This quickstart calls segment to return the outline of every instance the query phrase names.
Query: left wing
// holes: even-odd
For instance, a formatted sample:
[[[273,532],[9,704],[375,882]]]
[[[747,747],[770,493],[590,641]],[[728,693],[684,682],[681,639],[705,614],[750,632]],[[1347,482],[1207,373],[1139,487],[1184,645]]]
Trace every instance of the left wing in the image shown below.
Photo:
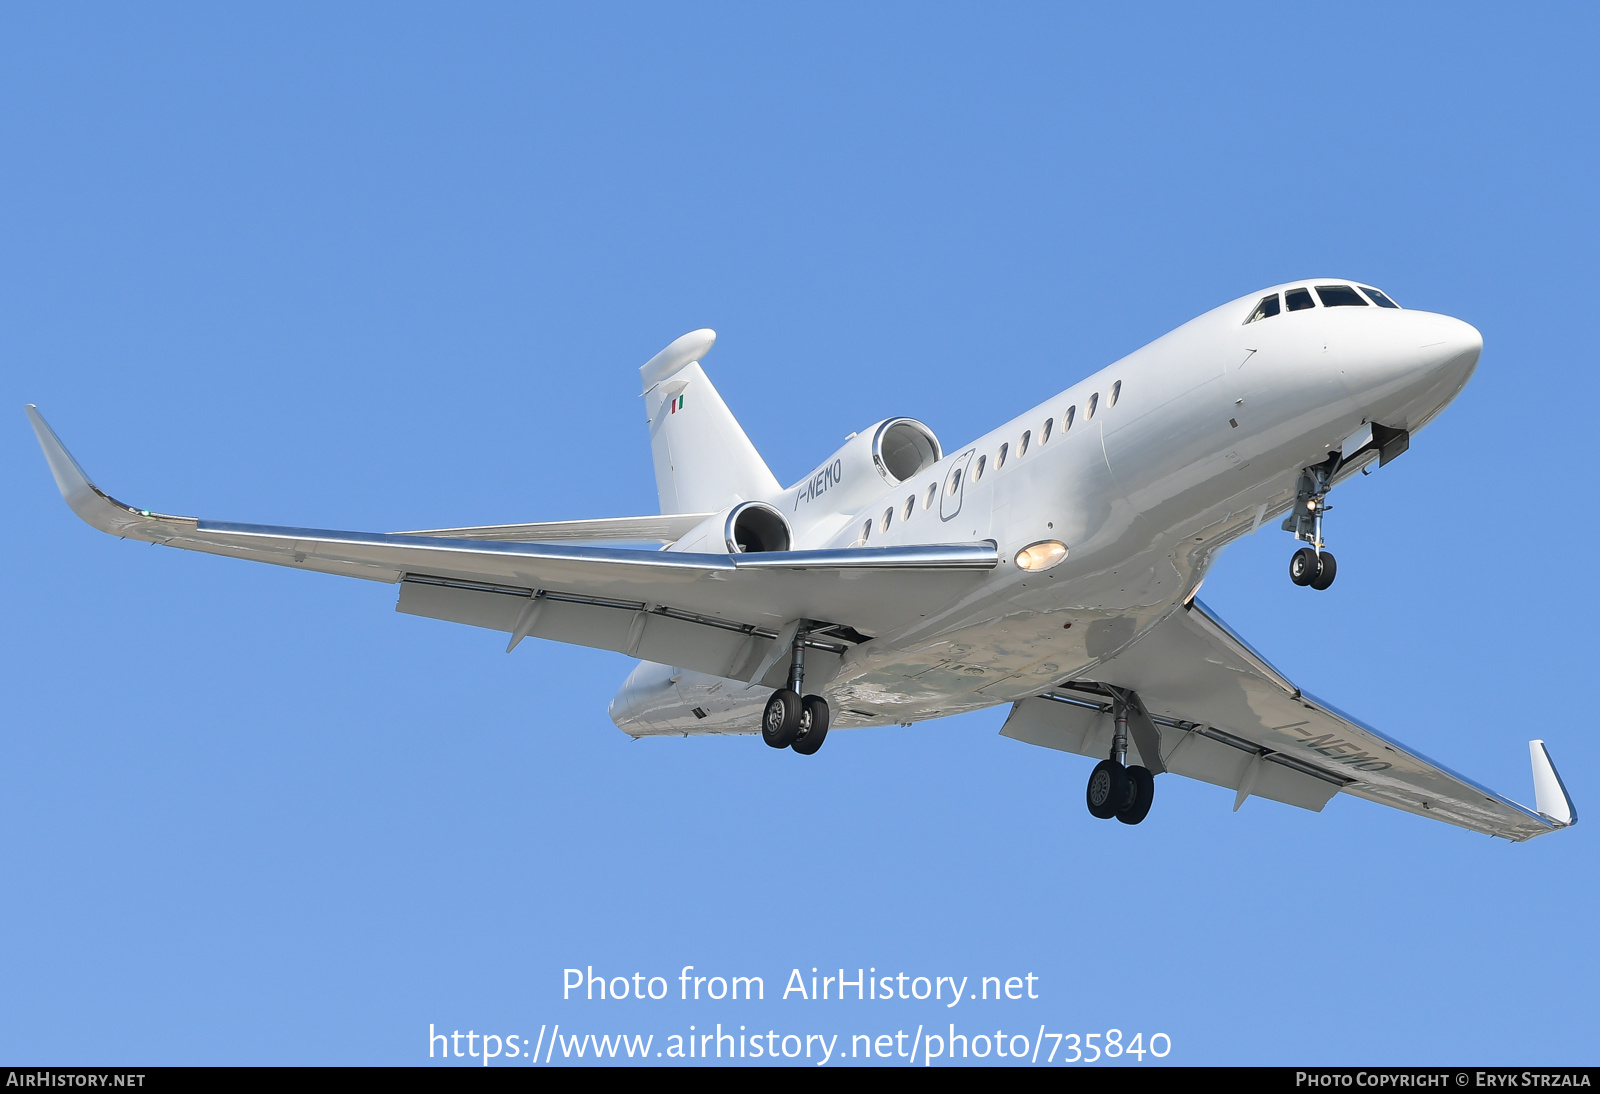
[[[1114,690],[1135,694],[1150,718],[1142,733],[1137,710],[1131,717],[1131,752],[1153,771],[1167,770],[1236,790],[1235,810],[1252,794],[1319,811],[1339,791],[1459,826],[1520,842],[1576,823],[1576,812],[1541,741],[1530,742],[1538,809],[1526,808],[1447,769],[1295,686],[1198,600],[1192,600],[1126,650],[1095,668],[1095,682],[1073,681],[1016,704],[1001,733],[1027,742],[1103,758],[1110,752]]]
[[[456,538],[462,529],[430,534],[368,533],[231,523],[155,513],[119,502],[95,486],[33,406],[27,410],[63,498],[84,521],[110,534],[164,545],[346,576],[403,584],[398,610],[508,631],[513,645],[528,635],[613,650],[640,658],[759,683],[784,678],[784,664],[771,653],[799,621],[813,633],[813,647],[837,657],[851,644],[912,624],[928,613],[971,592],[999,560],[994,543],[734,554],[704,554]],[[831,666],[825,658],[817,667],[825,680]]]
[[[512,542],[654,542],[669,543],[678,540],[709,517],[711,512],[613,518],[591,519],[419,530],[400,533],[414,536]]]

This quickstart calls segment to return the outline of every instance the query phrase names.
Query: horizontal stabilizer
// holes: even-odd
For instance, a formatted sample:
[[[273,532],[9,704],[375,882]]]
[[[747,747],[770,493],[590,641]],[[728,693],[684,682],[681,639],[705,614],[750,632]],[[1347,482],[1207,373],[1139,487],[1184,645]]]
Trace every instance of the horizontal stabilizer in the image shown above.
[[[647,392],[663,379],[669,378],[691,363],[698,362],[710,351],[716,340],[716,332],[708,328],[702,328],[679,337],[649,360],[640,370],[643,391]]]
[[[1534,780],[1536,811],[1562,827],[1576,823],[1577,816],[1575,808],[1542,740],[1534,740],[1529,742]]]

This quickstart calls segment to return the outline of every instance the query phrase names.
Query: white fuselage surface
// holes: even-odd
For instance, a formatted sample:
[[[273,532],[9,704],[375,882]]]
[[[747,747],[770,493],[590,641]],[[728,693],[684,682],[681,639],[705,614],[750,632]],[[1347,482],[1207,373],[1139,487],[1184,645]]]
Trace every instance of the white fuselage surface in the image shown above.
[[[1321,463],[1370,423],[1415,433],[1456,396],[1477,366],[1482,338],[1472,326],[1448,316],[1376,305],[1304,307],[1250,320],[1257,301],[1288,289],[1359,284],[1327,279],[1290,283],[1246,296],[1205,313],[903,479],[851,453],[871,443],[866,430],[793,487],[758,499],[772,504],[790,521],[795,549],[994,541],[1002,563],[956,604],[933,604],[917,624],[851,648],[808,686],[829,696],[836,726],[906,723],[1022,699],[1055,681],[1084,676],[1144,634],[1192,596],[1222,546],[1291,508],[1302,469]],[[612,701],[612,719],[632,735],[754,731],[769,688],[643,662]],[[1050,570],[1029,573],[1011,563],[1017,551],[1040,540],[1065,543],[1068,557]],[[705,536],[687,535],[668,550],[704,550],[714,517]],[[1341,480],[1378,456],[1373,450],[1337,469]]]

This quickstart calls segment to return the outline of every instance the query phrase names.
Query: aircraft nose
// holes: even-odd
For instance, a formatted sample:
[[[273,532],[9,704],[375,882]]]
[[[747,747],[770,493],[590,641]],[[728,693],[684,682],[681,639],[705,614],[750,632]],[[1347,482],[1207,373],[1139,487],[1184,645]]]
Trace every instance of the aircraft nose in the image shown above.
[[[1452,317],[1441,315],[1429,315],[1418,333],[1418,348],[1423,369],[1430,373],[1449,368],[1469,370],[1476,366],[1483,344],[1481,333],[1472,325]]]

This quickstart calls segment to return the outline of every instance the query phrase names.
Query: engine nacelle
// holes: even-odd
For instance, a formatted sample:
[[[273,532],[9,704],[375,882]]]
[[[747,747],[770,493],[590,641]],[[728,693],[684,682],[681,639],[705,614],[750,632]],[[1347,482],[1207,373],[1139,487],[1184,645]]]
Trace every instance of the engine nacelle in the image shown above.
[[[745,553],[789,550],[793,543],[792,530],[787,520],[775,506],[762,501],[747,501],[727,508],[703,521],[672,546],[671,550],[701,553]]]
[[[824,515],[853,514],[887,489],[911,479],[943,458],[939,440],[925,424],[910,418],[892,418],[855,435],[808,476],[786,492],[785,508],[798,526],[814,524]]]

